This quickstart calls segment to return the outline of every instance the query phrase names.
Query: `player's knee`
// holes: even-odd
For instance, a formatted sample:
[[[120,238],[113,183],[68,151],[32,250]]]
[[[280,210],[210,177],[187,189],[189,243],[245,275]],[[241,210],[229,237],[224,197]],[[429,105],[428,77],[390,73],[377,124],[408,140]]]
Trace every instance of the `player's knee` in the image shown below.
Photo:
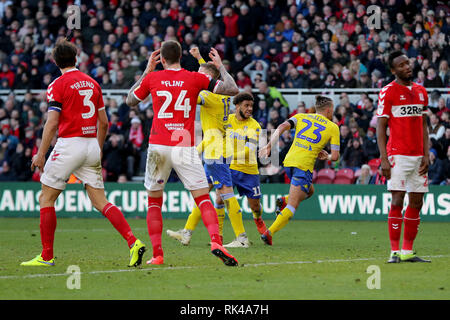
[[[416,199],[412,197],[410,197],[408,205],[409,207],[420,210],[422,208],[423,204],[423,198]]]
[[[45,192],[41,192],[41,193],[39,196],[39,204],[41,208],[54,206],[54,204],[56,200],[53,196]]]
[[[313,185],[312,184],[307,195],[307,199],[311,197],[312,197],[312,194],[313,196],[315,190]]]
[[[224,202],[220,194],[218,193],[220,192],[216,192],[215,203],[217,205],[224,205]]]
[[[391,204],[399,207],[403,207],[404,199],[404,194],[402,193],[393,192],[392,195],[392,199]]]
[[[249,203],[250,208],[253,212],[257,212],[261,211],[261,207],[260,203]]]

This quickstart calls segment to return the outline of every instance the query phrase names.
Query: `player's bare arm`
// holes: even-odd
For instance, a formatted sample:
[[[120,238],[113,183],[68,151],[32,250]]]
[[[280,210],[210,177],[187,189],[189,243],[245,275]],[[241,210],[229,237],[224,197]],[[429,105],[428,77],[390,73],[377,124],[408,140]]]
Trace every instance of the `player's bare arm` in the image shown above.
[[[98,111],[98,125],[97,138],[101,151],[103,147],[107,133],[109,126],[107,115],[105,109],[103,109]]]
[[[140,78],[132,87],[129,91],[126,100],[126,104],[131,107],[138,105],[141,101],[135,97],[134,92],[134,91],[141,83],[144,78],[150,73],[154,71],[158,63],[160,63],[160,49],[153,51],[150,57],[146,68],[144,72]]]
[[[222,80],[217,87],[215,93],[220,94],[226,95],[233,96],[239,93],[239,90],[233,78],[226,70],[218,53],[216,49],[212,48],[211,49],[209,56],[214,64],[219,70],[222,78]]]
[[[335,161],[339,160],[340,154],[339,150],[336,150],[332,149],[330,154],[325,150],[321,150],[318,155],[318,159],[321,160],[326,160]]]
[[[419,175],[423,175],[427,174],[429,166],[429,136],[428,131],[427,116],[425,113],[423,116],[423,149],[424,155],[422,159],[421,164],[419,168]]]
[[[287,121],[286,121],[279,125],[278,127],[272,135],[270,141],[267,145],[260,149],[259,153],[259,157],[263,157],[261,158],[268,157],[270,154],[271,148],[279,141],[279,137],[281,136],[284,131],[292,129],[291,128],[291,123]]]
[[[379,117],[377,123],[377,140],[378,146],[380,153],[381,163],[382,175],[388,179],[389,181],[391,174],[391,167],[388,159],[386,146],[387,144],[387,135],[386,133],[388,125],[388,119],[385,117]]]
[[[200,60],[204,59],[203,58],[201,55],[198,47],[192,47],[189,51],[190,54],[198,61],[199,61],[199,65],[200,63],[201,65]]]
[[[56,111],[48,112],[48,117],[44,127],[41,144],[36,155],[32,158],[31,169],[33,172],[36,167],[42,172],[45,164],[45,156],[50,146],[51,142],[55,135],[58,128],[60,114]]]

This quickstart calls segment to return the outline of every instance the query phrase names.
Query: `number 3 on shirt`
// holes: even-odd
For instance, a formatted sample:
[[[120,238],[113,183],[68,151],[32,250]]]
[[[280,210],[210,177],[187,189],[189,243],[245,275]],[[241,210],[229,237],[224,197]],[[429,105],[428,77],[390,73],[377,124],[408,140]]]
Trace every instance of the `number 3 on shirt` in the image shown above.
[[[302,119],[302,122],[306,123],[306,126],[299,131],[297,135],[297,138],[302,139],[314,144],[319,143],[322,137],[320,133],[326,129],[326,127],[321,125],[317,123],[313,123],[316,128],[313,132],[313,133],[316,137],[315,139],[311,138],[304,135],[303,134],[311,128],[313,124],[312,122],[306,119]]]
[[[87,89],[85,90],[80,90],[78,91],[80,95],[84,97],[83,101],[83,105],[89,107],[89,112],[85,113],[82,113],[81,115],[83,119],[88,119],[95,115],[95,106],[91,100],[91,98],[93,94],[93,90],[91,89]]]
[[[158,113],[158,118],[162,119],[166,119],[173,118],[173,112],[166,112],[167,109],[172,101],[173,97],[171,92],[167,91],[156,91],[157,96],[166,98],[160,109]],[[174,106],[174,110],[179,110],[184,111],[184,118],[189,118],[189,113],[191,109],[190,102],[189,98],[185,99],[185,96],[188,90],[181,90],[179,95],[176,101]]]

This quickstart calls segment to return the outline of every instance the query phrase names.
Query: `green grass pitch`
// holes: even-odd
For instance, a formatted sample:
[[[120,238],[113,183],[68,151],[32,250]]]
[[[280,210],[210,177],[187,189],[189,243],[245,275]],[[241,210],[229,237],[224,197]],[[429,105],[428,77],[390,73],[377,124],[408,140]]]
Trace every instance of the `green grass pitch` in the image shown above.
[[[136,236],[145,242],[149,249],[144,256],[144,264],[139,268],[127,268],[129,250],[125,242],[106,219],[81,219],[59,218],[55,239],[56,266],[49,268],[27,268],[19,266],[20,262],[33,258],[41,249],[39,230],[39,219],[11,218],[0,218],[0,299],[71,299],[116,299],[213,300],[259,299],[263,300],[344,299],[450,299],[450,231],[450,223],[422,223],[415,246],[419,256],[430,257],[432,264],[404,263],[391,265],[386,263],[389,253],[389,246],[386,222],[322,221],[309,221],[293,220],[281,231],[275,235],[273,247],[262,244],[252,220],[244,220],[247,232],[253,244],[249,249],[229,249],[238,260],[241,266],[233,268],[224,266],[221,261],[210,253],[206,229],[201,223],[195,232],[190,245],[185,247],[166,235],[166,229],[179,229],[183,227],[185,220],[170,219],[164,220],[163,242],[166,263],[162,266],[146,266],[145,261],[151,257],[151,249],[145,219],[128,219]],[[80,289],[68,289],[67,285],[70,280],[67,270],[73,264],[80,268]],[[233,234],[228,220],[225,220],[225,244],[233,239]],[[374,276],[378,277],[379,288],[369,289],[368,284],[376,284]],[[366,272],[375,268],[379,273]],[[273,222],[267,219],[266,224]]]

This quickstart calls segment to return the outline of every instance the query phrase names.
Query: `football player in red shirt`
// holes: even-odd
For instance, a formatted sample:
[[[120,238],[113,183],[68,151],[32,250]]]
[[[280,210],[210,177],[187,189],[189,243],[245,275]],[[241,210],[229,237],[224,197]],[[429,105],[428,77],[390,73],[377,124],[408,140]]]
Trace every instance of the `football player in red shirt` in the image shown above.
[[[420,213],[423,203],[424,193],[428,192],[428,173],[429,158],[428,137],[426,111],[428,100],[426,89],[412,81],[413,72],[409,58],[399,50],[389,54],[389,66],[396,79],[380,90],[377,114],[378,119],[377,130],[378,145],[380,150],[382,174],[387,178],[387,187],[392,195],[392,202],[388,217],[388,225],[391,248],[391,254],[388,263],[409,262],[431,262],[417,256],[413,251],[413,243],[416,237],[420,221]],[[403,218],[402,213],[405,193],[408,193],[409,202]],[[400,251],[400,242],[402,223],[404,227],[404,232],[402,246]],[[388,139],[387,132],[387,127],[390,133]]]
[[[127,242],[130,249],[130,259],[129,266],[140,266],[145,249],[145,245],[139,240],[135,238],[131,229],[120,210],[106,199],[103,183],[101,161],[101,152],[108,128],[108,121],[103,101],[101,88],[96,81],[76,68],[77,47],[66,40],[59,40],[55,46],[52,53],[54,59],[62,74],[48,86],[47,92],[48,108],[48,117],[45,124],[41,144],[37,153],[32,160],[31,169],[38,168],[42,173],[41,179],[42,191],[39,198],[40,210],[40,230],[43,251],[32,260],[20,264],[24,266],[54,266],[53,244],[56,225],[56,215],[54,206],[58,197],[65,188],[67,182],[72,173],[83,182],[88,195],[94,207],[106,217]],[[58,141],[46,162],[45,157],[51,142],[58,130]]]
[[[147,225],[153,249],[153,258],[146,263],[151,264],[164,264],[163,252],[161,244],[162,226],[162,219],[161,208],[163,200],[163,190],[172,169],[174,169],[186,188],[190,191],[202,215],[202,219],[209,233],[211,240],[211,252],[222,260],[227,266],[236,266],[239,262],[223,247],[219,234],[219,229],[217,215],[209,196],[209,187],[202,163],[194,144],[194,123],[198,95],[200,91],[205,90],[220,94],[232,96],[238,94],[239,90],[234,80],[226,70],[217,51],[213,47],[209,55],[213,63],[220,71],[222,80],[216,80],[205,74],[197,72],[191,72],[184,69],[180,66],[181,52],[181,45],[175,41],[165,41],[159,50],[154,51],[151,55],[146,69],[143,75],[129,91],[126,102],[130,107],[134,107],[151,94],[153,102],[153,110],[155,115],[150,135],[144,184],[148,193],[148,202]],[[156,65],[161,62],[165,70],[155,71]]]

